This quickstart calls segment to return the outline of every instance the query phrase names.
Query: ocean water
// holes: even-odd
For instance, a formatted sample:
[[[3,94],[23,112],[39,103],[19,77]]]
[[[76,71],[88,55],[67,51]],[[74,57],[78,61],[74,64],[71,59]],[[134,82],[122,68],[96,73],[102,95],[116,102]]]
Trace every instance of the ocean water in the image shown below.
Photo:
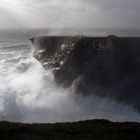
[[[113,121],[140,121],[140,115],[136,110],[129,106],[122,103],[118,103],[110,99],[98,97],[99,96],[88,96],[84,97],[73,94],[74,88],[74,83],[70,88],[64,89],[59,87],[55,84],[53,75],[51,70],[44,70],[42,66],[33,56],[33,47],[29,40],[33,36],[47,33],[50,34],[49,30],[43,31],[45,30],[1,30],[0,33],[0,121],[4,120],[9,121],[20,122],[24,122],[28,123],[37,122],[43,123],[44,122],[58,122],[75,121],[89,119],[101,119],[99,118],[109,119]],[[140,31],[136,30],[127,31],[123,30],[119,31],[117,30],[116,34],[121,35],[140,36]],[[94,32],[88,34],[92,35],[91,34],[99,36],[108,34],[108,32],[103,29],[103,33],[101,30]],[[55,30],[50,33],[55,34],[57,30]],[[114,32],[109,32],[111,35]]]

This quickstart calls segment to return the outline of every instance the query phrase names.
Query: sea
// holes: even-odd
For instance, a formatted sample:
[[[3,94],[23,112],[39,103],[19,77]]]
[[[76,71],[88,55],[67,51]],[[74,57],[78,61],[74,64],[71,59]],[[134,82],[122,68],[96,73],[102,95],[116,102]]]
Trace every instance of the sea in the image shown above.
[[[118,103],[109,99],[91,95],[84,97],[76,95],[76,96],[73,95],[74,85],[72,87],[65,89],[56,85],[54,80],[53,73],[49,70],[45,70],[40,63],[33,57],[33,53],[34,49],[29,39],[36,36],[45,35],[71,35],[106,36],[112,34],[118,36],[140,36],[140,29],[85,29],[85,31],[81,31],[80,29],[69,29],[65,30],[59,29],[0,29],[0,121],[22,122],[25,123],[38,123],[67,122],[83,120],[92,119],[108,119],[114,121],[133,121],[140,122],[140,114],[133,108],[129,106],[122,103]]]

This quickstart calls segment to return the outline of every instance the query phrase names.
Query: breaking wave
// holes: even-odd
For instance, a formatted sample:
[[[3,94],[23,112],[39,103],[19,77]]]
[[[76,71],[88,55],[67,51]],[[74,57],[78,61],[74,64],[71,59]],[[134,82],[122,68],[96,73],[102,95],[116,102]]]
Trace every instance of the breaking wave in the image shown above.
[[[19,122],[29,122],[27,123],[38,122],[42,123],[45,122],[61,122],[82,120],[100,118],[109,119],[113,121],[140,121],[140,117],[136,110],[122,103],[121,104],[117,102],[107,98],[103,98],[93,95],[86,96],[78,95],[74,94],[75,82],[73,84],[70,88],[64,89],[59,87],[55,84],[53,74],[49,69],[48,71],[44,70],[40,63],[32,57],[32,50],[26,46],[26,49],[13,50],[6,48],[0,52],[0,113],[0,120],[14,121]]]

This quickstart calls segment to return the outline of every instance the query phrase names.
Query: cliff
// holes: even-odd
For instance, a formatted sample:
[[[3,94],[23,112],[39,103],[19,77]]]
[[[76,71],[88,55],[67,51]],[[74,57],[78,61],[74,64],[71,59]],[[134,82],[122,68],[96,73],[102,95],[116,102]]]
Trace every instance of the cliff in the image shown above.
[[[139,102],[140,96],[140,38],[130,37],[117,37],[112,35],[105,37],[94,37],[72,36],[45,36],[32,38],[31,40],[34,46],[34,57],[41,62],[45,69],[52,69],[53,71],[55,80],[58,85],[66,88],[71,86],[74,82],[75,86],[75,94],[79,93],[85,95],[91,94],[95,94],[99,96],[106,97],[113,99],[119,102],[122,102],[129,105],[134,107],[138,111],[140,111],[140,100]]]

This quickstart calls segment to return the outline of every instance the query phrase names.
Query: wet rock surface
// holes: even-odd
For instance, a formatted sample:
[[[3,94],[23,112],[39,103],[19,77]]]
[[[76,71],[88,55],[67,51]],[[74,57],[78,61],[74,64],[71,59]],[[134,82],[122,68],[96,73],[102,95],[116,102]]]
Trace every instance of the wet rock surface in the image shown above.
[[[55,80],[57,84],[64,87],[68,87],[72,85],[76,80],[76,86],[75,93],[81,93],[85,95],[90,94],[96,94],[100,96],[107,97],[114,99],[120,102],[123,102],[130,105],[134,107],[140,112],[140,101],[139,103],[140,97],[140,38],[130,37],[118,37],[111,35],[107,37],[89,37],[77,36],[73,37],[67,36],[52,36],[40,37],[32,38],[31,40],[34,46],[35,50],[34,57],[41,62],[45,69],[53,69]]]

